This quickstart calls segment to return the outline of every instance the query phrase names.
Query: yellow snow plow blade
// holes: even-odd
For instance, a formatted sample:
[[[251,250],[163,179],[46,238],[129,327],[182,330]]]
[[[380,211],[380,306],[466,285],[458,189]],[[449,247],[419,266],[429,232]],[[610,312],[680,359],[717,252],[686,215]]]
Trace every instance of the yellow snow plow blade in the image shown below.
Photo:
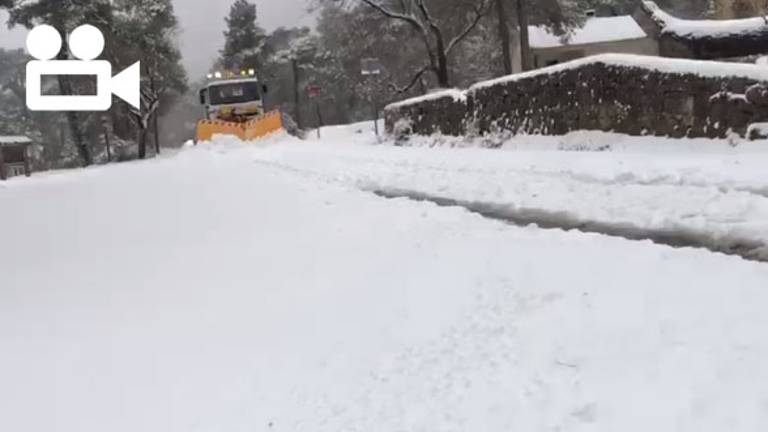
[[[281,115],[279,111],[272,111],[249,120],[243,123],[215,120],[202,120],[198,122],[196,137],[196,142],[209,141],[216,135],[228,135],[235,136],[244,141],[254,140],[265,136],[282,129],[283,125]]]

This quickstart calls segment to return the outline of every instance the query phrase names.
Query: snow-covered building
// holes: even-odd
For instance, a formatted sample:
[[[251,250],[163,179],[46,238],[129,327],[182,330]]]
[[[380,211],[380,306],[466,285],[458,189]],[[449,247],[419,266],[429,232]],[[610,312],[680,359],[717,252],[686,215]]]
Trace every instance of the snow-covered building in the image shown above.
[[[768,23],[763,15],[740,19],[712,19],[692,20],[679,18],[662,9],[654,1],[644,0],[634,17],[647,34],[658,41],[659,56],[712,60],[733,59],[740,60],[746,57],[765,54],[768,43]]]
[[[585,22],[582,27],[574,29],[565,35],[557,35],[545,26],[529,26],[529,33],[533,64],[537,68],[549,66],[592,55],[608,53],[620,53],[650,55],[658,55],[658,44],[654,39],[649,37],[632,16],[610,16],[606,17],[589,17]]]
[[[25,175],[27,176],[31,175],[31,171],[29,155],[29,146],[33,143],[28,137],[22,136],[0,136],[0,180],[4,180],[9,177]]]

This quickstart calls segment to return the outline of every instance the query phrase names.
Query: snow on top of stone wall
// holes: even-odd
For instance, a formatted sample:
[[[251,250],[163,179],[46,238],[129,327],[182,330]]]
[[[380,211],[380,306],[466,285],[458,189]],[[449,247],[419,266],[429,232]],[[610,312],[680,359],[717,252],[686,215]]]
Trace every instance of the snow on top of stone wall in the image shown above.
[[[28,144],[32,142],[31,139],[25,136],[0,136],[0,145],[19,144]]]
[[[684,38],[695,38],[718,37],[742,34],[758,31],[768,31],[768,22],[765,17],[759,17],[743,19],[721,20],[691,20],[681,19],[673,16],[663,10],[654,1],[644,1],[643,5],[648,12],[652,14],[652,18],[661,26],[664,33],[671,34]]]
[[[457,102],[466,102],[466,94],[464,91],[457,89],[445,89],[432,92],[422,96],[416,97],[393,103],[384,108],[385,110],[401,108],[400,107],[417,104],[423,102],[436,100],[451,97]]]
[[[531,48],[547,48],[619,41],[626,40],[640,39],[648,37],[632,16],[615,16],[613,17],[595,17],[587,19],[582,27],[575,29],[564,35],[557,35],[545,26],[529,26]]]
[[[561,72],[599,63],[611,66],[638,68],[662,73],[677,74],[691,74],[708,78],[735,77],[768,82],[768,67],[747,63],[720,62],[705,60],[693,60],[629,54],[602,54],[574,60],[569,62],[535,70],[502,77],[477,83],[465,91],[454,89],[437,91],[423,96],[404,100],[389,105],[385,109],[395,109],[427,101],[435,100],[447,97],[451,97],[456,101],[466,102],[467,93],[499,85],[533,77]]]
[[[591,64],[600,63],[607,65],[639,68],[663,73],[678,74],[692,74],[708,78],[727,77],[735,77],[751,79],[761,81],[768,81],[768,69],[754,64],[723,62],[669,58],[628,54],[602,54],[523,73],[501,77],[496,79],[478,83],[470,87],[469,91],[481,89],[540,75],[549,74],[577,68]]]

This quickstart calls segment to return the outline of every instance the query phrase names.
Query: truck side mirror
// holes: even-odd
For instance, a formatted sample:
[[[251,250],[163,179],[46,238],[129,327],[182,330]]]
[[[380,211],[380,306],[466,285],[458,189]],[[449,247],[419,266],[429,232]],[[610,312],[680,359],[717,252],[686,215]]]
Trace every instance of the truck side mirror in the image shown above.
[[[199,93],[200,104],[202,105],[206,105],[207,103],[207,99],[208,89],[201,89]]]

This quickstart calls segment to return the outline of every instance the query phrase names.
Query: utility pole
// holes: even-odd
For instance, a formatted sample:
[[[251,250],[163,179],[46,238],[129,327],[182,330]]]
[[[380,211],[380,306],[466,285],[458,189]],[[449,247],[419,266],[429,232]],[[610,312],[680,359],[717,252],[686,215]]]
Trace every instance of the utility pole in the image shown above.
[[[303,127],[301,118],[300,95],[300,90],[299,86],[300,84],[299,69],[298,60],[294,58],[292,61],[292,65],[294,85],[294,95],[295,115],[295,119],[298,129],[302,131]]]
[[[383,70],[383,66],[378,58],[363,58],[361,61],[361,74],[366,81],[365,89],[366,95],[371,101],[373,110],[374,124],[374,130],[377,137],[380,135],[378,124],[379,116],[379,104],[376,92],[377,81],[381,75]]]
[[[377,137],[381,136],[380,135],[379,124],[379,111],[380,113],[379,105],[377,99],[374,98],[373,102],[374,114],[374,130]]]

